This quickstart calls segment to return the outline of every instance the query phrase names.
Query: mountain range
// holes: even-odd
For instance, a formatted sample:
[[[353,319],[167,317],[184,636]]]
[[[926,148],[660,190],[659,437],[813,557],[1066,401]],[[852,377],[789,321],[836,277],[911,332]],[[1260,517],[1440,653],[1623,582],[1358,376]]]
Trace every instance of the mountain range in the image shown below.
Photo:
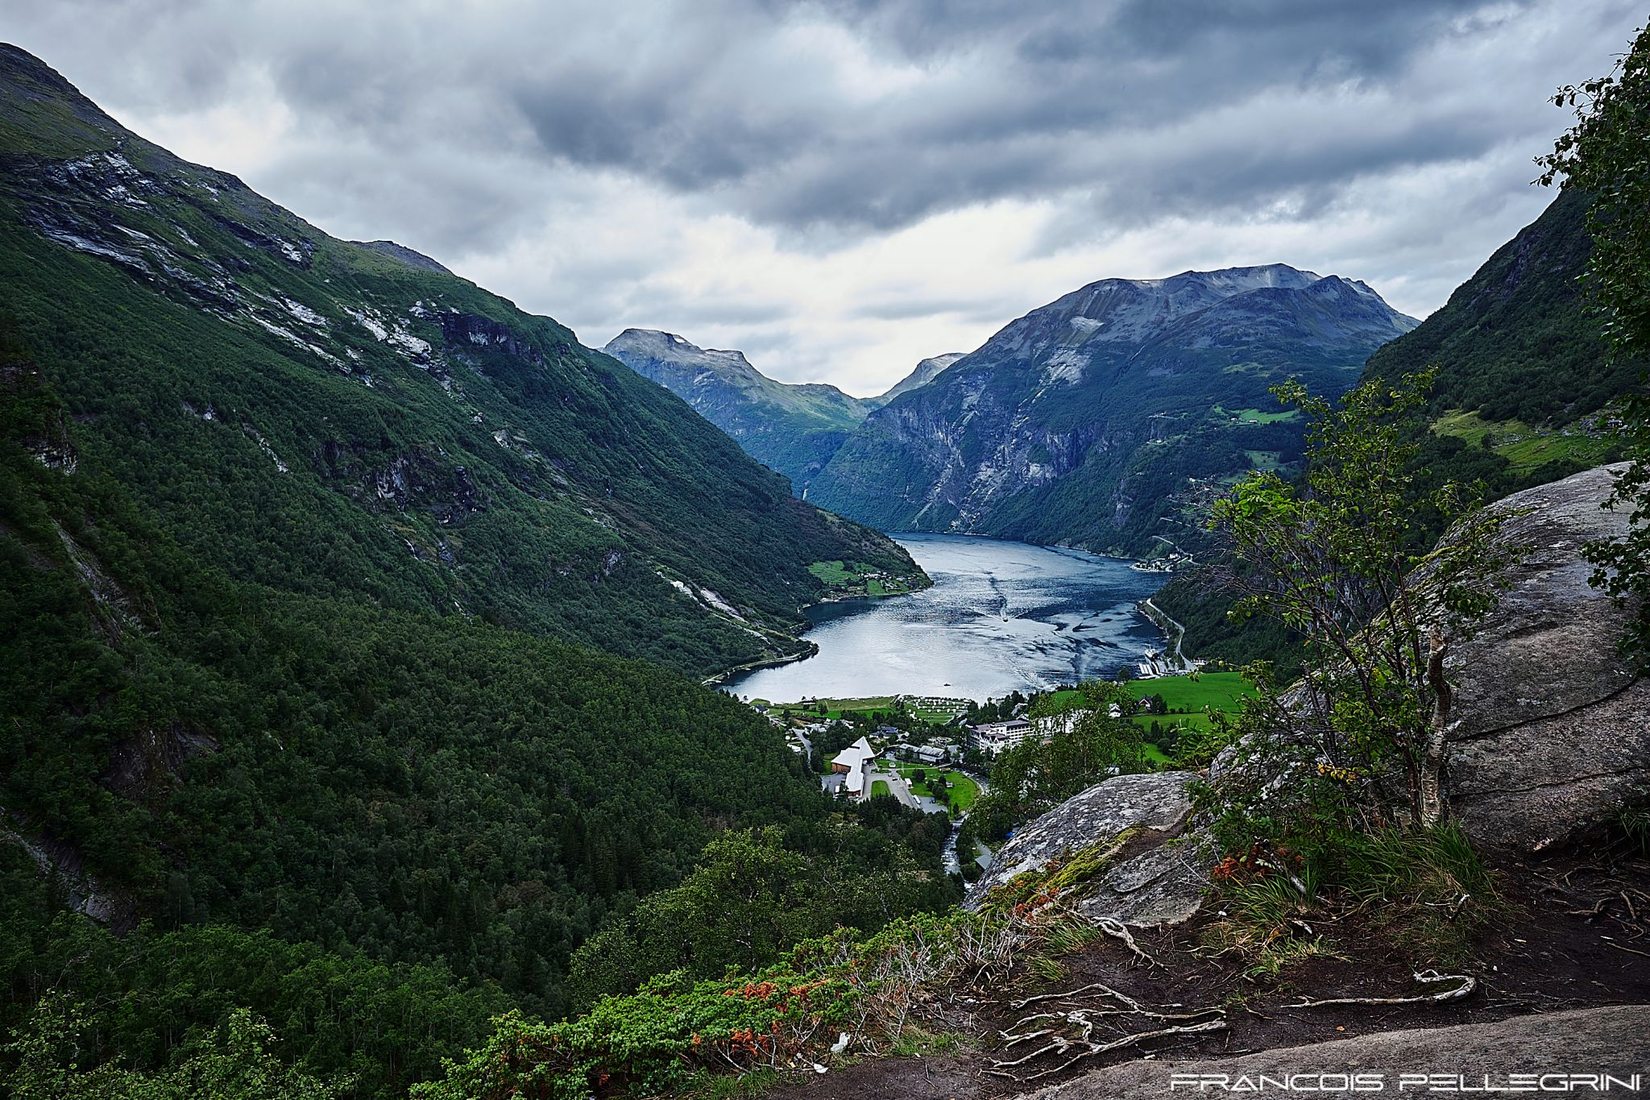
[[[858,399],[829,384],[788,384],[761,374],[739,350],[704,350],[676,334],[632,327],[619,334],[601,349],[644,377],[670,390],[737,442],[749,455],[788,478],[797,496],[806,497],[809,484],[866,416],[894,397],[927,383],[963,356],[956,353],[926,359],[884,395]]]
[[[809,500],[880,529],[964,532],[1138,554],[1148,553],[1179,523],[1194,524],[1202,494],[1252,467],[1286,467],[1300,455],[1301,428],[1266,392],[1275,383],[1294,376],[1319,392],[1338,393],[1349,384],[1372,350],[1416,325],[1363,283],[1275,264],[1142,280],[1108,279],[1090,284],[1012,322],[930,382],[872,412],[811,483]]]

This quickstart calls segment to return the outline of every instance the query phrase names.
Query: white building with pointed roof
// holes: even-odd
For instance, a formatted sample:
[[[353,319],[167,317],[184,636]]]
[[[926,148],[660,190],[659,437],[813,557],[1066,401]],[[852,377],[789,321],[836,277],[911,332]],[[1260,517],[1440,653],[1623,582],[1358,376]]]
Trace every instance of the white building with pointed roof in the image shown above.
[[[866,738],[862,737],[836,755],[831,762],[832,771],[844,774],[843,788],[856,798],[863,797],[866,787],[866,776],[870,762],[876,759],[877,754]]]

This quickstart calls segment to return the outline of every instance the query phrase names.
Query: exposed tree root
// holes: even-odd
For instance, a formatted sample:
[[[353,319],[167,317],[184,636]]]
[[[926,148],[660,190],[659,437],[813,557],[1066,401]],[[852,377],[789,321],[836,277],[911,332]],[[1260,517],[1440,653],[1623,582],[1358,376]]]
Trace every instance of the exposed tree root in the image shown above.
[[[1056,1011],[1040,1012],[1023,1017],[1001,1033],[1006,1049],[1041,1040],[1041,1044],[1020,1058],[995,1060],[989,1073],[1025,1083],[1061,1073],[1084,1059],[1152,1040],[1223,1030],[1228,1027],[1224,1008],[1212,1007],[1183,1012],[1157,1011],[1100,982],[1069,991],[1035,996],[1013,1002],[1012,1008],[1022,1009],[1036,1003],[1063,1002]],[[1050,1055],[1061,1061],[1023,1077],[1014,1072]],[[1080,994],[1098,993],[1110,1003],[1079,1007],[1071,1004]],[[1164,1025],[1134,1033],[1119,1025],[1129,1018]],[[1097,1038],[1094,1031],[1103,1023],[1117,1027],[1121,1034]]]
[[[1415,982],[1422,985],[1435,985],[1448,982],[1458,983],[1453,987],[1438,993],[1399,997],[1352,997],[1315,1000],[1305,1000],[1284,1006],[1293,1009],[1346,1005],[1382,1006],[1386,1005],[1439,1004],[1461,999],[1471,994],[1477,987],[1477,979],[1471,975],[1443,975],[1432,969],[1414,973]]]
[[[1156,966],[1156,960],[1139,947],[1129,930],[1120,922],[1112,918],[1102,918],[1094,922],[1096,927],[1107,936],[1120,940],[1131,952],[1134,956],[1152,966]]]

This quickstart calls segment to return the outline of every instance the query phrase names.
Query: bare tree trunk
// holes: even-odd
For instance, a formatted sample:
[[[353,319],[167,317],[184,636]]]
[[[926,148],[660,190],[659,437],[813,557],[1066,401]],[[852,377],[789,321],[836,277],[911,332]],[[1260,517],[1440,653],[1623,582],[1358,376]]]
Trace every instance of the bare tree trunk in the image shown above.
[[[1445,808],[1442,784],[1444,765],[1447,753],[1453,691],[1444,673],[1444,661],[1450,639],[1435,627],[1430,633],[1427,669],[1427,682],[1433,694],[1433,707],[1423,743],[1414,798],[1416,824],[1423,827],[1433,827],[1443,819]]]

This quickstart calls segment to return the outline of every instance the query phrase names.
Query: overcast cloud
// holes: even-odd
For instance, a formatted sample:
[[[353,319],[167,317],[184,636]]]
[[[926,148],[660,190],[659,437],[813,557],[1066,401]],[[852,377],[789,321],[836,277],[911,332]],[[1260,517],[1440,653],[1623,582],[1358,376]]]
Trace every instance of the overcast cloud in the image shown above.
[[[1528,182],[1566,117],[1547,101],[1555,86],[1604,73],[1629,43],[1643,12],[1616,0],[1443,1],[1146,0],[1039,3],[705,0],[677,3],[385,0],[347,5],[336,0],[0,0],[0,36],[38,54],[129,127],[191,159],[225,169],[338,237],[401,240],[531,310],[555,316],[596,347],[627,326],[667,328],[705,346],[742,348],[763,371],[789,381],[831,381],[856,394],[879,393],[927,355],[973,348],[1013,318],[1094,279],[1277,261],[1367,280],[1402,311],[1424,316],[1552,197]]]

